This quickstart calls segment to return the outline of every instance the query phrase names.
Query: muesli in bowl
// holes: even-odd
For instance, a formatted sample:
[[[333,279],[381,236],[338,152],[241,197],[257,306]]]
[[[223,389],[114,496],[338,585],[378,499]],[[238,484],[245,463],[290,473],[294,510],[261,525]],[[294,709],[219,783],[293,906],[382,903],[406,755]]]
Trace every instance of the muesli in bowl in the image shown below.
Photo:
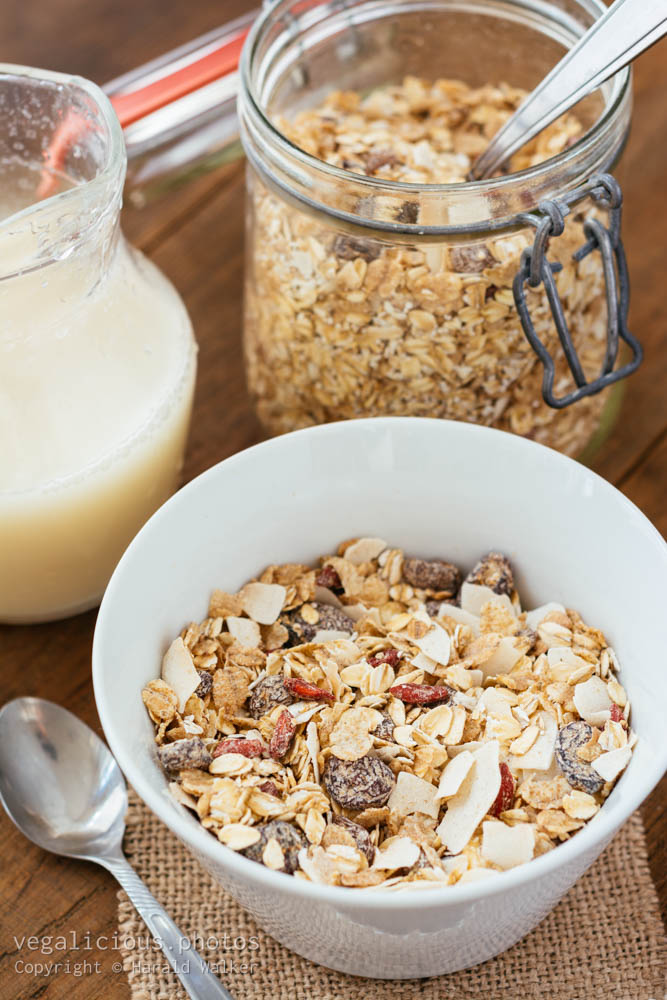
[[[496,551],[483,556],[467,575],[444,557],[412,557],[378,537],[347,540],[314,567],[298,563],[271,565],[235,594],[214,590],[206,620],[185,627],[164,655],[161,678],[148,682],[142,696],[154,725],[160,763],[170,778],[170,791],[221,843],[270,868],[316,883],[352,887],[425,888],[473,881],[525,863],[569,839],[597,814],[631,757],[636,738],[629,726],[629,701],[617,677],[618,663],[602,632],[556,601],[523,612],[509,559]]]

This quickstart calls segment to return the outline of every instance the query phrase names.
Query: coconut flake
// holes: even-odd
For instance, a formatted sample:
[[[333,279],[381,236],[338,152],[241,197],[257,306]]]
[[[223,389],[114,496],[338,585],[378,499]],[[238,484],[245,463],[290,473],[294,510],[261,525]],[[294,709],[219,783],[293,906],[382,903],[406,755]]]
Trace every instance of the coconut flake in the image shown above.
[[[547,615],[553,612],[559,612],[564,614],[566,610],[564,606],[556,602],[549,602],[530,611],[526,612],[525,618],[527,626],[532,629],[537,629]]]
[[[632,755],[632,747],[626,746],[602,754],[592,762],[592,766],[597,773],[607,782],[612,781],[625,769]]]
[[[529,769],[537,771],[548,771],[554,759],[555,742],[558,728],[556,719],[549,713],[541,710],[533,722],[541,721],[540,733],[528,751],[520,755],[511,755],[508,762],[510,769]]]
[[[573,671],[583,668],[593,669],[590,663],[574,653],[570,647],[557,646],[553,646],[548,649],[546,656],[549,666],[549,672],[554,681],[558,681],[567,682]]]
[[[319,784],[320,776],[318,762],[318,755],[320,747],[317,727],[315,722],[309,720],[306,730],[306,734],[305,741],[307,749],[313,769],[315,782]]]
[[[312,644],[320,644],[341,639],[349,638],[349,633],[341,630],[329,629],[321,629],[316,632],[312,640]]]
[[[471,768],[474,762],[473,754],[469,751],[463,751],[450,760],[443,770],[441,775],[436,797],[438,799],[443,799],[450,798],[456,794]]]
[[[495,688],[487,688],[481,693],[476,708],[485,710],[486,713],[498,719],[504,719],[515,720],[512,711],[512,707],[507,699],[502,695],[501,691]]]
[[[603,725],[609,720],[612,702],[609,696],[605,682],[598,676],[593,676],[588,680],[574,686],[573,701],[579,714],[585,721],[594,726]]]
[[[260,645],[261,639],[261,635],[259,625],[251,619],[233,616],[226,617],[226,622],[229,632],[240,645],[246,647],[256,647]]]
[[[509,673],[523,655],[522,651],[516,647],[513,637],[505,636],[500,639],[498,647],[486,661],[479,666],[485,677],[496,675],[500,675]]]
[[[400,816],[405,816],[417,813],[423,813],[437,819],[440,805],[436,799],[437,789],[433,784],[408,772],[402,771],[398,774],[396,784],[390,796],[387,804],[391,812]]]
[[[532,859],[534,852],[536,827],[532,824],[520,823],[512,827],[502,822],[487,821],[482,824],[483,831],[481,853],[485,860],[505,870],[527,862]]]
[[[354,565],[360,565],[364,563],[369,562],[378,557],[387,547],[387,542],[382,539],[373,537],[363,537],[352,543],[344,550],[343,558]]]
[[[484,606],[490,602],[497,603],[506,608],[516,617],[516,610],[509,597],[504,594],[498,594],[490,588],[484,585],[463,582],[460,594],[461,608],[473,615],[479,617]]]
[[[376,850],[372,868],[386,870],[395,870],[401,868],[410,868],[417,862],[420,852],[419,846],[407,837],[390,837],[382,846]]]
[[[444,616],[451,619],[460,625],[465,625],[471,628],[475,636],[479,636],[480,632],[480,622],[479,617],[460,607],[445,602],[441,602],[436,617]]]
[[[188,698],[195,692],[201,681],[190,652],[184,643],[182,638],[178,637],[170,645],[163,658],[161,672],[162,680],[169,685],[176,694],[179,700],[179,712],[183,712]]]
[[[449,800],[447,810],[443,819],[437,828],[437,832],[443,845],[452,853],[457,854],[465,848],[479,824],[494,803],[500,789],[499,744],[495,739],[484,744],[473,753],[474,762],[456,794]]]
[[[239,595],[242,601],[242,607],[246,614],[257,623],[267,625],[274,624],[281,612],[287,595],[286,588],[278,584],[267,584],[259,582],[245,584]]]
[[[413,666],[427,673],[434,673],[437,667],[437,662],[423,653],[419,653],[410,661]]]
[[[437,624],[433,624],[427,633],[419,639],[412,640],[422,653],[443,666],[447,666],[449,662],[451,651],[451,641],[448,632]]]
[[[316,584],[315,589],[314,602],[324,604],[341,609],[344,607],[337,595],[331,589]]]

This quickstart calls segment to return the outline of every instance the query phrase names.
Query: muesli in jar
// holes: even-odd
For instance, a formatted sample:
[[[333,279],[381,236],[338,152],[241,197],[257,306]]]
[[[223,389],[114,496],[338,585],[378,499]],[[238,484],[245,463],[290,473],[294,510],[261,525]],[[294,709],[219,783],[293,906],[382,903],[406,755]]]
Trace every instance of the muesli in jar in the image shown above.
[[[206,620],[186,626],[166,650],[160,678],[147,683],[142,696],[154,726],[158,759],[169,777],[171,793],[223,844],[270,868],[313,882],[351,887],[423,888],[456,884],[494,875],[549,851],[576,833],[598,812],[630,758],[637,738],[629,726],[629,702],[617,676],[618,663],[602,632],[556,601],[527,612],[522,610],[510,563],[501,553],[488,553],[467,574],[438,553],[425,558],[408,555],[377,537],[348,540],[314,567],[298,564],[273,565],[235,594],[214,590]]]
[[[581,454],[599,424],[609,392],[588,397],[560,412],[541,400],[543,368],[525,336],[515,308],[512,287],[524,250],[532,245],[535,233],[529,226],[461,237],[458,242],[431,242],[362,227],[348,232],[322,213],[310,213],[269,186],[252,170],[248,180],[255,229],[249,244],[245,339],[248,379],[260,419],[272,434],[339,419],[384,415],[440,417],[496,426],[528,437],[572,455]],[[526,92],[502,83],[473,89],[461,81],[442,79],[432,82],[408,77],[399,85],[378,89],[365,96],[355,92],[334,92],[319,106],[275,123],[293,144],[325,163],[381,182],[423,185],[463,183],[477,155],[521,102]],[[595,210],[590,203],[576,207],[548,253],[564,267],[557,280],[565,315],[587,377],[598,376],[606,351],[606,307],[603,274],[599,259],[572,260],[572,255],[582,244],[582,221]],[[561,153],[586,131],[576,115],[569,112],[513,157],[508,169],[514,174]],[[402,207],[383,197],[381,183],[358,214],[385,222],[439,224],[432,202],[421,202],[417,189],[408,189]],[[555,390],[561,395],[573,386],[543,288],[527,292],[537,333],[557,360]]]

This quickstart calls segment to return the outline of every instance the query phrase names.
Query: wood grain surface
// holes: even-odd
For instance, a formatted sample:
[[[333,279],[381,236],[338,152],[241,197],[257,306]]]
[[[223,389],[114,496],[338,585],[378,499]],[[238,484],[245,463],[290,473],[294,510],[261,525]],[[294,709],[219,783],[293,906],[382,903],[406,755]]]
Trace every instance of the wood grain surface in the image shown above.
[[[192,317],[200,347],[199,378],[185,473],[188,480],[210,465],[258,440],[261,435],[246,395],[240,346],[243,257],[243,171],[239,164],[204,178],[141,212],[126,209],[123,221],[127,235],[162,267],[182,294]],[[636,71],[634,128],[624,161],[625,218],[624,233],[632,277],[631,327],[643,341],[647,356],[641,371],[630,381],[620,421],[596,462],[596,468],[638,504],[665,535],[667,531],[667,364],[664,258],[667,247],[667,116],[665,42],[640,58]],[[115,971],[116,887],[109,874],[90,865],[59,860],[26,842],[2,812],[0,819],[0,1000],[61,1000],[126,1000],[129,996],[125,974]],[[251,8],[245,0],[200,0],[191,4],[165,0],[4,0],[0,7],[1,58],[6,61],[83,74],[101,83]],[[0,627],[0,704],[19,695],[42,695],[65,705],[100,732],[90,680],[90,656],[95,612],[66,621],[37,627]],[[643,806],[653,876],[667,917],[667,782],[663,782]],[[70,962],[68,971],[48,975],[16,970],[18,962]],[[49,956],[28,946],[29,937],[43,939],[67,936],[68,947]]]

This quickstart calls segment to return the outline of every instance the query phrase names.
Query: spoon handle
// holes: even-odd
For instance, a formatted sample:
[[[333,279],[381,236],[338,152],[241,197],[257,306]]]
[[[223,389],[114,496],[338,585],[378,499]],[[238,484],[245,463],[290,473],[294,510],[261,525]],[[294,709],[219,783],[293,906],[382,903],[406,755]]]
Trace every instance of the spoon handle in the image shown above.
[[[588,30],[532,92],[496,135],[474,164],[470,174],[474,180],[488,177],[522,146],[568,109],[661,38],[667,31],[667,5],[664,0],[616,0]]]
[[[156,940],[191,1000],[234,1000],[232,995],[211,972],[206,962],[191,945],[188,939],[171,919],[162,905],[155,898],[125,858],[97,858],[114,876],[124,890]]]

